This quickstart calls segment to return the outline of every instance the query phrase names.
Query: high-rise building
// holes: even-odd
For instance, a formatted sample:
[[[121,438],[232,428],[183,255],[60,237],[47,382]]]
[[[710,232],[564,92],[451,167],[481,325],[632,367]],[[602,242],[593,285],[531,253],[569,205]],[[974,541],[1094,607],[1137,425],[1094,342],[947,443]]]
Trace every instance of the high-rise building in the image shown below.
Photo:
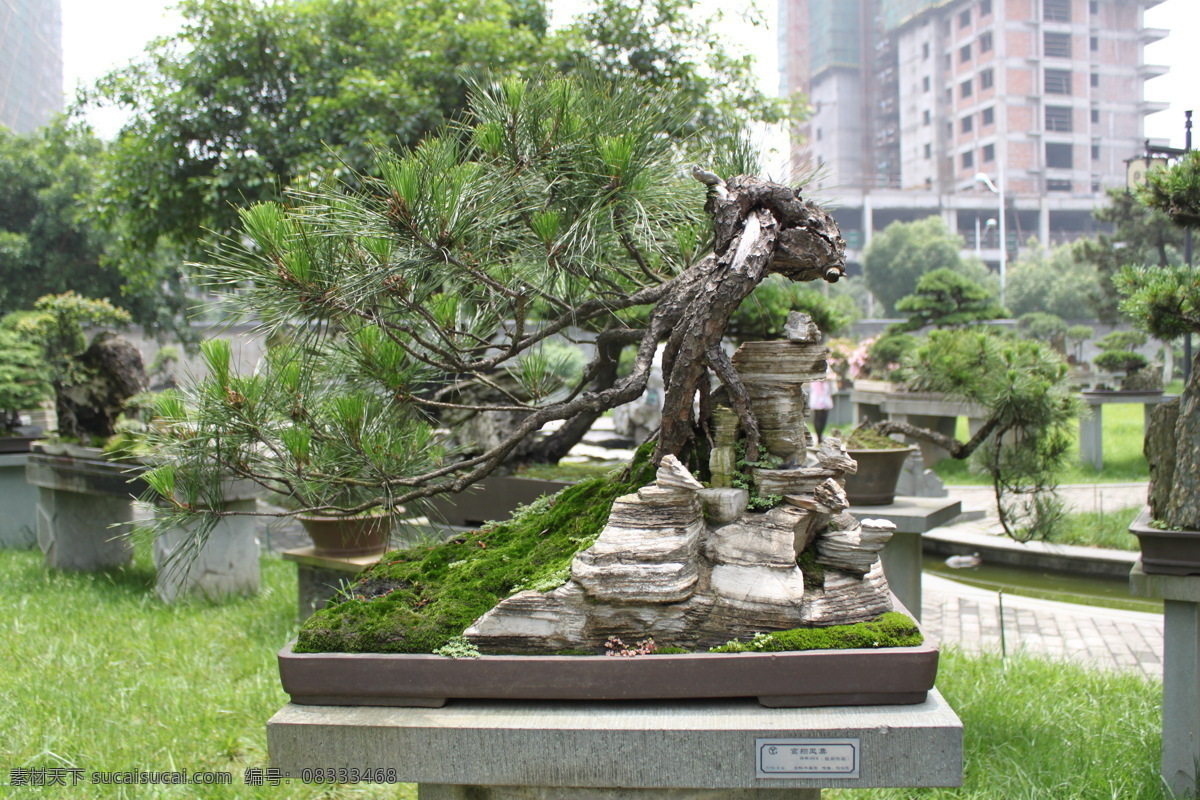
[[[795,169],[820,168],[815,183],[821,198],[833,204],[855,261],[873,234],[892,222],[939,214],[988,262],[1000,262],[999,229],[1004,222],[1010,260],[1030,236],[1051,245],[1092,232],[1091,210],[1102,201],[1106,187],[1126,185],[1126,160],[1143,152],[1144,117],[1166,106],[1144,101],[1144,82],[1166,70],[1144,64],[1143,47],[1165,36],[1168,31],[1143,27],[1143,11],[1162,0],[780,0],[781,83],[785,92],[805,92],[812,108],[811,118],[797,129],[792,154]],[[1008,212],[999,215],[1001,196]]]
[[[0,0],[0,124],[20,133],[26,133],[49,122],[53,115],[62,110],[63,95],[62,24],[61,0]]]

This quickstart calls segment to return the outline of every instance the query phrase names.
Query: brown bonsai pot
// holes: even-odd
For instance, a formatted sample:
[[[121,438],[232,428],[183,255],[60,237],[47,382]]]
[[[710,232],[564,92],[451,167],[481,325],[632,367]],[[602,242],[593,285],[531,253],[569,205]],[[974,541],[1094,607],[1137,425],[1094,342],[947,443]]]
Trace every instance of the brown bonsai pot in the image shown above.
[[[44,437],[38,436],[12,435],[4,435],[0,437],[0,454],[17,454],[30,452],[31,444]]]
[[[301,516],[297,517],[314,543],[316,555],[340,557],[374,555],[386,552],[394,521],[392,515],[375,515],[351,517]]]
[[[893,449],[859,449],[847,446],[847,454],[858,463],[857,473],[846,475],[844,488],[851,505],[879,506],[891,504],[894,500],[899,479],[909,455],[918,449],[912,445]]]
[[[1200,575],[1200,531],[1161,530],[1150,526],[1151,516],[1149,507],[1145,507],[1130,525],[1129,529],[1139,540],[1141,552],[1142,570],[1147,574],[1176,575]]]

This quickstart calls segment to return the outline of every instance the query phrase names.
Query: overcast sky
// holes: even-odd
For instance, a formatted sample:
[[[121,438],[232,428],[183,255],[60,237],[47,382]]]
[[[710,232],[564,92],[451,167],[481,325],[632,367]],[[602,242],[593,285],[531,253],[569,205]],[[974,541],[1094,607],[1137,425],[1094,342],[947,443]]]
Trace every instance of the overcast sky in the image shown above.
[[[179,24],[179,16],[169,9],[173,0],[121,0],[118,12],[113,4],[91,0],[62,0],[65,89],[69,100],[78,82],[89,82],[136,57],[150,39],[173,32]],[[1171,103],[1170,109],[1146,118],[1146,136],[1169,140],[1174,147],[1183,145],[1183,110],[1196,109],[1200,118],[1200,0],[1165,0],[1145,13],[1146,26],[1171,30],[1169,37],[1146,47],[1146,63],[1169,66],[1169,73],[1146,82],[1146,99]],[[764,91],[775,92],[777,85],[774,32],[733,25],[740,37],[760,58]],[[120,113],[99,111],[90,118],[101,135],[111,136],[120,125]],[[775,0],[760,2],[773,26]],[[555,0],[554,6],[577,8],[580,0]]]

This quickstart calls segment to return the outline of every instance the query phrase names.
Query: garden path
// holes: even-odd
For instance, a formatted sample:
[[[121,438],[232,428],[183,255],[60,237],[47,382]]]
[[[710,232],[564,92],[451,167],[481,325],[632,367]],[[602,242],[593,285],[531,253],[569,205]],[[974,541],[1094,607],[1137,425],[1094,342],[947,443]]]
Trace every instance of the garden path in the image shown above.
[[[1150,677],[1162,678],[1163,615],[1043,600],[1005,594],[1003,598],[1003,621],[1005,652],[1011,654],[1019,652],[1079,662],[1106,668],[1138,671]],[[1000,599],[998,593],[969,586],[926,572],[923,576],[922,625],[931,636],[969,652],[1001,652],[1000,619]]]

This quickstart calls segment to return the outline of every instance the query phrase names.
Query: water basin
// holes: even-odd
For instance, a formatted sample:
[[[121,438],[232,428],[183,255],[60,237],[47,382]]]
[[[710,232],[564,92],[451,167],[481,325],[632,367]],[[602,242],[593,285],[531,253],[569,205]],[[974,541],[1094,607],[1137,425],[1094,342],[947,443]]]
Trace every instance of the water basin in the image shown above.
[[[1128,581],[1068,575],[1045,571],[1030,570],[984,564],[976,568],[953,569],[946,566],[942,557],[926,556],[923,560],[924,571],[982,589],[1041,599],[1103,607],[1157,613],[1162,613],[1162,601],[1130,596]]]

